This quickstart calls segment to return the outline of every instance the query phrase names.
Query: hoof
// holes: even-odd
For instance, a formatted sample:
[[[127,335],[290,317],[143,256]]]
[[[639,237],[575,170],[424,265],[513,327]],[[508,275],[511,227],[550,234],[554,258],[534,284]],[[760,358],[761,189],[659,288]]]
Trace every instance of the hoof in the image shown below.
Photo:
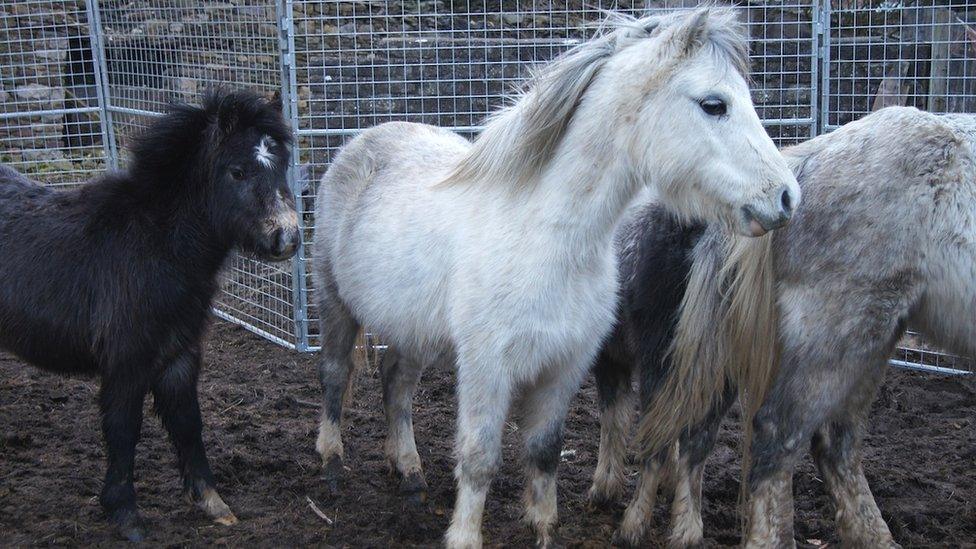
[[[618,503],[620,498],[618,494],[603,490],[598,490],[595,486],[591,486],[588,492],[587,499],[587,506],[592,510],[612,510]]]
[[[341,455],[333,455],[327,459],[323,466],[322,477],[330,494],[336,494],[339,492],[340,484],[343,474],[343,467]]]
[[[536,539],[535,546],[540,549],[553,549],[563,547],[563,544],[558,539],[558,535],[557,537],[551,528],[545,532],[536,532]]]
[[[409,504],[416,506],[421,506],[427,502],[428,494],[428,486],[421,472],[413,472],[402,477],[399,486],[399,492],[402,498]]]
[[[231,512],[219,517],[216,517],[212,520],[217,524],[225,526],[229,526],[237,524],[239,521],[237,517]]]
[[[229,526],[237,523],[238,519],[226,504],[221,498],[216,490],[212,488],[207,488],[203,490],[197,502],[197,506],[207,514],[215,523],[226,526]]]
[[[612,545],[616,547],[620,547],[629,549],[641,547],[641,541],[640,536],[634,536],[636,535],[626,533],[619,529],[617,529],[612,536],[611,541]]]
[[[118,535],[123,539],[133,543],[139,543],[145,540],[145,531],[142,525],[142,521],[134,510],[122,510],[114,512],[111,521]]]

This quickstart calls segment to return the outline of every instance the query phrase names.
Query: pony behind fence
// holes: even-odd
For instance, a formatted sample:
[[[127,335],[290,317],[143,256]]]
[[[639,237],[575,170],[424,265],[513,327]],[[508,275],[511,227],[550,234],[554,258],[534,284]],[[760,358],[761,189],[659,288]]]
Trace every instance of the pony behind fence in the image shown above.
[[[495,114],[474,144],[447,130],[419,124],[388,123],[366,131],[343,148],[321,182],[316,207],[316,284],[321,315],[323,409],[316,447],[322,458],[327,483],[335,487],[343,469],[340,418],[353,364],[351,354],[359,326],[366,325],[393,348],[384,365],[384,397],[390,429],[386,446],[392,469],[404,477],[400,488],[422,499],[426,486],[414,441],[410,405],[422,367],[440,357],[454,358],[458,370],[457,497],[446,540],[449,547],[480,547],[482,514],[489,484],[500,464],[502,427],[511,409],[517,409],[527,455],[526,519],[543,547],[551,543],[556,520],[556,471],[566,410],[612,321],[617,284],[612,231],[635,195],[644,187],[654,191],[683,218],[701,218],[751,237],[786,224],[800,198],[794,177],[765,132],[752,105],[746,81],[747,34],[731,10],[714,8],[638,19],[620,18],[608,31],[566,53],[539,72],[513,104]]]
[[[792,469],[811,440],[813,455],[836,508],[839,533],[845,547],[882,547],[895,545],[869,488],[861,466],[859,449],[865,416],[896,343],[908,326],[918,329],[949,350],[967,356],[976,356],[976,209],[976,118],[964,115],[937,116],[906,108],[889,108],[784,152],[804,190],[805,204],[789,227],[765,239],[753,239],[755,256],[769,257],[773,267],[756,285],[774,284],[775,321],[767,338],[776,345],[781,371],[759,392],[765,394],[753,422],[754,435],[747,458],[748,528],[746,546],[792,546],[793,538]],[[655,435],[642,440],[642,477],[617,536],[623,543],[639,544],[653,509],[654,492],[667,451],[675,444],[660,433],[681,433],[673,427],[659,427],[655,410],[678,408],[665,388],[685,381],[667,351],[675,332],[695,330],[704,342],[686,358],[708,378],[723,378],[704,415],[687,422],[671,464],[675,490],[672,511],[671,544],[690,547],[702,542],[701,495],[703,464],[714,445],[720,421],[735,400],[735,363],[749,366],[749,348],[730,345],[700,326],[721,324],[741,288],[728,290],[729,272],[715,267],[733,262],[719,231],[683,224],[652,207],[623,227],[622,239],[635,242],[621,258],[625,282],[617,329],[596,366],[601,405],[601,452],[590,497],[605,501],[621,497],[631,371],[637,365],[641,390],[641,430],[655,430]],[[675,293],[647,295],[642,286],[674,288]],[[678,235],[665,242],[656,234]]]
[[[0,335],[0,346],[30,363],[53,372],[97,375],[101,382],[99,398],[109,461],[99,501],[121,533],[130,540],[143,539],[133,484],[133,465],[146,393],[153,393],[155,408],[173,442],[186,492],[215,522],[232,525],[237,519],[218,494],[201,438],[201,422],[196,385],[201,358],[201,342],[217,283],[218,271],[234,248],[271,260],[287,259],[296,251],[299,235],[295,205],[285,179],[290,134],[278,107],[249,92],[218,92],[205,98],[202,107],[179,105],[151,124],[134,145],[129,169],[103,176],[77,188],[59,193],[35,184],[6,166],[0,166]]]

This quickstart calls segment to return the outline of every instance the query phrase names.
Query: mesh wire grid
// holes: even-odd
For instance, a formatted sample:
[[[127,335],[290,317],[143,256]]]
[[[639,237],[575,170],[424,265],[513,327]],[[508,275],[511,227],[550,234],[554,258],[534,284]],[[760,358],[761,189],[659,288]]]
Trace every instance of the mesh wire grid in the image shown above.
[[[229,3],[168,0],[0,1],[0,154],[5,161],[49,184],[73,184],[118,162],[128,137],[173,100],[196,100],[200,92],[217,85],[246,86],[268,93],[281,90],[299,144],[295,156],[290,176],[306,186],[299,201],[305,228],[305,248],[291,265],[271,265],[237,257],[230,263],[217,312],[281,344],[312,351],[320,345],[310,272],[315,251],[310,248],[315,186],[338,147],[364,128],[395,119],[443,125],[470,137],[476,135],[485,116],[505,102],[531,69],[591,36],[607,9],[634,14],[696,5],[691,1],[417,0],[235,0]],[[771,136],[781,146],[805,140],[821,129],[829,130],[885,104],[912,104],[930,110],[972,112],[973,33],[969,12],[976,2],[955,2],[950,9],[927,4],[848,0],[759,0],[739,5],[752,37],[753,98]],[[971,368],[969,363],[930,349],[913,335],[895,358],[906,363]]]
[[[0,4],[0,162],[8,164],[33,178],[51,185],[71,185],[101,171],[105,164],[101,110],[97,92],[99,72],[94,63],[87,6],[84,1],[2,0]]]
[[[825,0],[823,8],[830,27],[823,38],[825,42],[822,115],[824,129],[828,131],[885,106],[906,105],[934,112],[976,112],[976,3],[969,1],[920,1],[910,2],[885,0]]]

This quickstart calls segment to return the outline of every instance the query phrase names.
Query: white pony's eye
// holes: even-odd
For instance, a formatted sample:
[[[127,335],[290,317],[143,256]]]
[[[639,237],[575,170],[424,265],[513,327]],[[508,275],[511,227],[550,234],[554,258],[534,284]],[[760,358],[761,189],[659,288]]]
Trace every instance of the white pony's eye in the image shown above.
[[[715,96],[710,96],[699,101],[699,104],[705,113],[711,116],[721,116],[726,114],[727,108],[725,101]]]

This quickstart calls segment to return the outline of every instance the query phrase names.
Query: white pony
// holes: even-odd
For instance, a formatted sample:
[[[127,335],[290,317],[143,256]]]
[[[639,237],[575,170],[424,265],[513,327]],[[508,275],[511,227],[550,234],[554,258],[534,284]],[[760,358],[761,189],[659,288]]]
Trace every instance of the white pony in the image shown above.
[[[447,130],[420,124],[388,123],[363,132],[341,151],[321,182],[316,209],[316,285],[321,312],[323,409],[317,447],[332,485],[342,472],[341,410],[353,366],[351,353],[359,326],[367,325],[396,350],[384,368],[385,405],[390,426],[386,453],[410,492],[425,488],[412,430],[411,399],[423,366],[443,356],[456,361],[458,384],[456,502],[446,542],[449,547],[480,547],[482,514],[489,485],[500,463],[503,425],[511,409],[517,408],[527,454],[526,521],[534,528],[540,545],[550,545],[556,520],[556,472],[565,413],[612,323],[618,282],[612,236],[616,225],[639,190],[648,188],[684,217],[716,222],[745,235],[757,236],[786,223],[801,197],[794,177],[763,128],[751,102],[747,81],[747,34],[730,9],[708,8],[639,19],[617,17],[612,29],[562,55],[535,76],[515,103],[495,114],[474,144]]]

